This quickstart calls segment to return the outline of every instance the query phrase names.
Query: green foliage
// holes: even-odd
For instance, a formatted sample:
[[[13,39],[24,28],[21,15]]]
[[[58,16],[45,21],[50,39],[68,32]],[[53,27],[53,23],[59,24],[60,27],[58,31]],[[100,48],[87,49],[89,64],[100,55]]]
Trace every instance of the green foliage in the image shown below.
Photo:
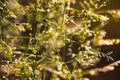
[[[0,70],[1,70],[3,79],[9,79],[16,80],[14,79],[25,80],[62,80],[60,79],[69,80],[90,80],[87,78],[83,78],[84,74],[82,73],[86,72],[82,69],[95,65],[99,60],[99,57],[102,56],[107,58],[108,60],[112,59],[109,55],[112,53],[103,54],[105,53],[99,52],[99,46],[106,45],[111,45],[119,43],[119,39],[104,39],[106,33],[103,29],[104,26],[109,23],[110,18],[106,15],[102,14],[108,12],[106,13],[112,14],[113,10],[112,11],[108,10],[104,11],[99,11],[100,8],[104,6],[108,3],[108,0],[107,0],[103,2],[100,0],[89,0],[79,1],[82,8],[81,10],[77,10],[69,5],[73,4],[72,1],[68,0],[34,0],[34,2],[30,1],[27,0],[26,4],[22,4],[21,2],[22,0],[9,0],[4,2],[4,3],[0,1],[0,12],[1,10],[0,17],[0,55],[3,57],[1,61],[2,61]],[[114,13],[113,17],[118,15],[114,15],[116,13]],[[78,20],[75,19],[77,16]]]

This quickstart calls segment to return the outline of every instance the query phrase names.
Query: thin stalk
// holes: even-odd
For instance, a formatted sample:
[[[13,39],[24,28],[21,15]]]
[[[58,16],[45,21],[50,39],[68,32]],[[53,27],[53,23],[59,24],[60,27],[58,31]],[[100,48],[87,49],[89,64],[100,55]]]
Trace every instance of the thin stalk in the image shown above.
[[[4,31],[3,27],[1,27],[1,42],[5,41],[5,38]],[[4,60],[5,62],[4,50],[4,46],[6,46],[2,43],[3,52],[2,53],[3,55],[2,60],[3,64],[5,64]]]
[[[66,3],[63,3],[63,13],[61,26],[61,34],[63,35],[65,44],[64,45],[63,54],[63,58],[62,58],[64,62],[65,58],[66,48],[65,49],[66,42],[66,38],[65,25],[65,16],[67,13],[66,6],[67,8]]]
[[[44,65],[44,71],[43,76],[43,80],[46,80],[46,69]]]

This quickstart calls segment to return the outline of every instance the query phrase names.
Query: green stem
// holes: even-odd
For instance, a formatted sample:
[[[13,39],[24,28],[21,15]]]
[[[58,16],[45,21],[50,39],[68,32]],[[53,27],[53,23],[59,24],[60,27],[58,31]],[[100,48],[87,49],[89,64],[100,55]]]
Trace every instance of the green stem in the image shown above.
[[[44,68],[43,79],[44,80],[46,79],[46,69],[44,65]]]
[[[4,42],[5,38],[4,31],[4,27],[1,27],[1,42]],[[4,46],[6,45],[2,43],[2,47],[3,51],[2,53],[3,55],[2,60],[3,64],[5,64],[4,60],[5,62],[4,50]]]

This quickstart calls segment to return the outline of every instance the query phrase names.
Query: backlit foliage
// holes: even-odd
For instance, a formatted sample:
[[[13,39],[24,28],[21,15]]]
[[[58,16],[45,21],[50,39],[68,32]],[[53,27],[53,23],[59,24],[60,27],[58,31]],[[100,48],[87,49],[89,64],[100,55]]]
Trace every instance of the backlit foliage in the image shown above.
[[[0,1],[0,56],[2,56],[1,63],[0,61],[1,79],[2,79],[8,80],[6,79],[13,80],[17,79],[20,80],[75,80],[88,80],[90,79],[84,77],[84,74],[89,74],[89,71],[85,71],[85,68],[92,66],[93,66],[98,62],[100,57],[105,57],[109,60],[113,60],[109,55],[112,53],[110,52],[106,54],[99,51],[99,46],[106,45],[111,45],[119,43],[119,39],[104,39],[106,33],[103,28],[104,28],[104,26],[110,22],[110,18],[106,15],[103,13],[107,13],[111,15],[116,18],[118,15],[120,18],[120,11],[118,10],[108,10],[104,11],[100,9],[108,4],[109,0],[78,0],[80,1],[72,0],[25,0],[26,4],[25,5],[24,0],[7,0],[4,2]],[[82,9],[75,9],[75,8],[71,6],[71,4],[73,5],[77,2],[79,2]],[[97,72],[93,68],[94,74]]]

